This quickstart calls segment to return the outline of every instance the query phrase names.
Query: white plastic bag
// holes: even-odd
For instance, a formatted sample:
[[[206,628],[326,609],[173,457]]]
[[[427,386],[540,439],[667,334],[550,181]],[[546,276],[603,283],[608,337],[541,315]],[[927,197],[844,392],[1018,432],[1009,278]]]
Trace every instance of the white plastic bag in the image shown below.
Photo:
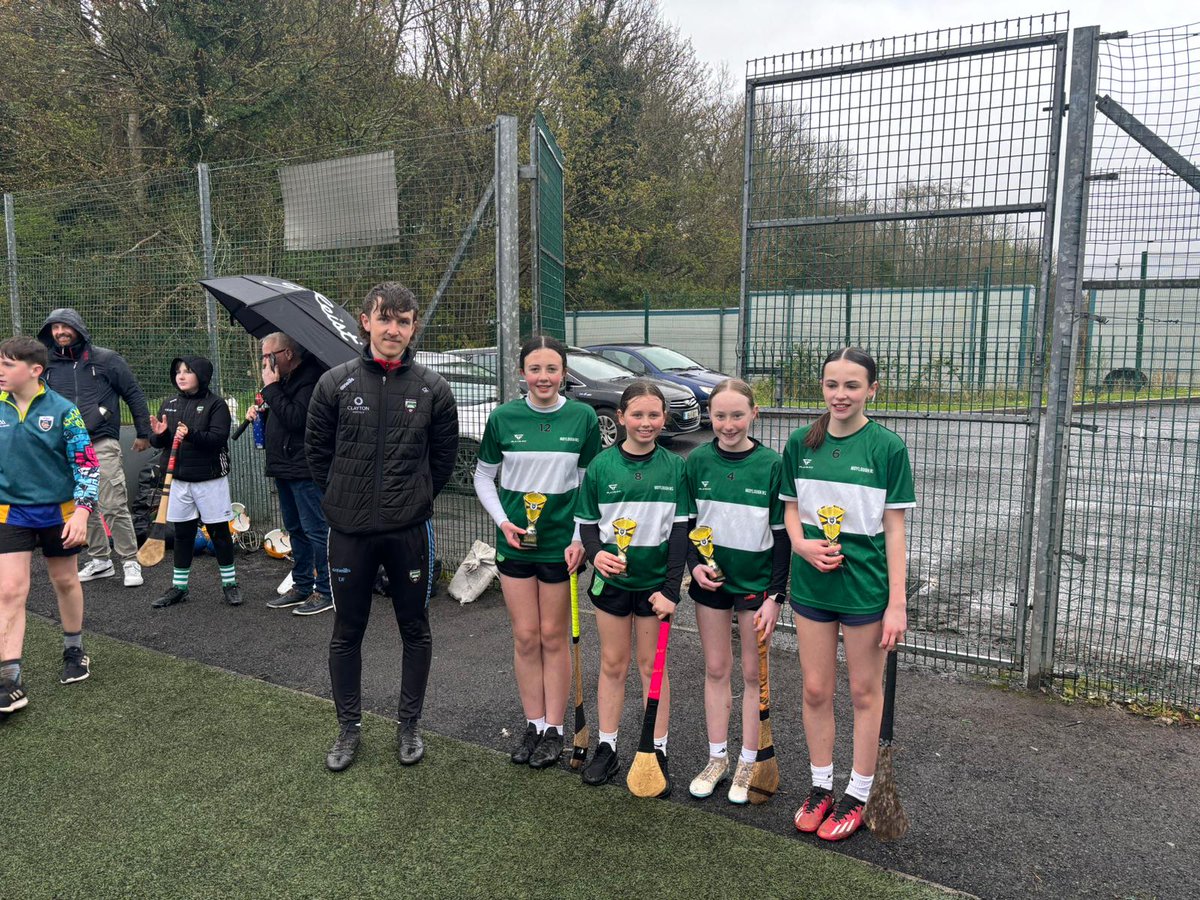
[[[449,586],[449,594],[463,605],[477,599],[490,585],[497,574],[495,560],[496,550],[484,541],[476,540],[465,558],[454,574]]]

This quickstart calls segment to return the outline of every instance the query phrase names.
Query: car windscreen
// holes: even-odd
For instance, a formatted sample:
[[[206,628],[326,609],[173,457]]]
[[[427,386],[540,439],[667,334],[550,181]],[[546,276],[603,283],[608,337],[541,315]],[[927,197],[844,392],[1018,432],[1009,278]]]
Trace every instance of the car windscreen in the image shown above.
[[[596,380],[617,380],[635,377],[634,373],[620,365],[597,355],[570,353],[568,357],[568,370],[574,372],[584,378]]]
[[[658,346],[648,346],[639,349],[640,354],[646,358],[656,368],[663,371],[680,371],[703,368],[699,363],[680,353],[669,348]]]

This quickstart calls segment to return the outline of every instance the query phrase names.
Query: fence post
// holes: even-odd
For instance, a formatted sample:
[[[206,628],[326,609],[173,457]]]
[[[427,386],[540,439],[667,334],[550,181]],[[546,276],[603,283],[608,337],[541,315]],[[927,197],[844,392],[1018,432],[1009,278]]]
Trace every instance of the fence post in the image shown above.
[[[643,290],[643,343],[650,344],[650,296],[648,290]]]
[[[1141,254],[1140,281],[1138,295],[1138,307],[1136,329],[1135,362],[1135,370],[1141,374],[1144,357],[1144,343],[1145,331],[1148,260],[1149,253],[1148,249],[1144,249]]]
[[[531,317],[531,334],[541,334],[541,282],[540,215],[540,137],[536,114],[531,120],[529,125],[530,173],[529,184],[530,280],[532,300]]]
[[[748,292],[749,236],[751,189],[751,151],[753,146],[755,86],[747,85],[744,115],[744,163],[742,192],[743,206],[741,242],[741,264],[739,282],[739,304],[738,335],[736,348],[737,366],[735,374],[748,382],[749,352],[749,296]]]
[[[978,340],[979,344],[977,357],[976,388],[982,390],[985,386],[987,363],[987,346],[990,312],[991,267],[989,266],[984,269],[982,289],[979,334]]]
[[[207,164],[201,162],[197,167],[203,253],[203,272],[206,279],[215,278],[215,261],[212,231],[212,218],[210,189],[209,168]],[[222,367],[219,348],[217,311],[215,298],[205,290],[208,335],[209,339],[209,353],[214,369],[213,377],[214,389],[217,394],[222,394]]]
[[[20,315],[14,207],[12,194],[6,192],[3,197],[6,238],[8,279],[9,283],[10,309],[14,335],[21,334],[21,319]]]
[[[1050,359],[1046,411],[1042,423],[1040,471],[1033,541],[1034,573],[1026,678],[1029,688],[1041,688],[1052,675],[1060,574],[1068,436],[1074,389],[1074,353],[1077,343],[1076,326],[1082,295],[1081,282],[1086,241],[1088,176],[1090,171],[1098,64],[1097,44],[1100,28],[1093,26],[1074,29],[1070,92],[1054,299],[1049,340]]]
[[[844,346],[852,346],[851,336],[852,324],[852,285],[846,286],[845,299],[844,328]]]
[[[515,365],[520,333],[519,308],[519,221],[517,118],[511,115],[500,115],[497,119],[495,147],[497,324],[498,371],[501,403],[514,399],[519,395]]]

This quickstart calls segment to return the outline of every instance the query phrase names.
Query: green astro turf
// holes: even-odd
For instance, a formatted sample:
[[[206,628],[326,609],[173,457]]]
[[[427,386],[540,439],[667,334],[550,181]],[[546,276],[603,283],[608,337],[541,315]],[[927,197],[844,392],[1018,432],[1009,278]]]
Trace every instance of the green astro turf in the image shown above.
[[[489,897],[720,897],[905,898],[945,896],[930,887],[894,876],[823,848],[759,831],[702,811],[632,797],[622,788],[589,789],[566,771],[537,773],[479,747],[428,734],[426,760],[404,769],[394,760],[394,723],[368,716],[360,756],[350,770],[334,775],[323,768],[324,753],[336,732],[332,707],[325,701],[95,635],[85,635],[94,670],[91,680],[66,687],[57,683],[61,649],[58,633],[46,621],[30,617],[25,653],[30,705],[0,723],[0,820],[5,824],[0,898]]]

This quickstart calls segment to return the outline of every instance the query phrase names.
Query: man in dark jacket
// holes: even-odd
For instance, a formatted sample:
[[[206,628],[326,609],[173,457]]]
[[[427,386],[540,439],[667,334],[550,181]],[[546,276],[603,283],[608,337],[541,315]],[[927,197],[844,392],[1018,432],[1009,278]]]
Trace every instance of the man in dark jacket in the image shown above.
[[[396,282],[384,282],[368,291],[360,316],[360,332],[366,343],[361,357],[327,371],[319,381],[309,408],[306,450],[312,477],[324,492],[323,506],[329,526],[328,556],[336,621],[330,647],[330,673],[340,732],[325,761],[331,771],[342,771],[353,762],[361,734],[361,648],[379,565],[385,569],[404,648],[397,743],[400,763],[411,766],[422,758],[425,748],[418,728],[432,656],[428,611],[434,554],[433,501],[452,475],[458,444],[457,407],[448,384],[440,375],[413,361],[410,344],[416,330],[417,304],[412,292]]]
[[[143,585],[143,576],[137,560],[138,545],[130,513],[120,443],[120,401],[124,400],[133,417],[137,433],[131,448],[137,453],[149,447],[149,412],[145,397],[127,362],[113,350],[93,345],[81,316],[71,307],[52,310],[37,336],[49,351],[50,363],[43,377],[49,387],[74,403],[81,412],[100,465],[98,514],[89,517],[87,533],[89,559],[79,572],[81,582],[113,576],[115,571],[104,523],[108,525],[118,557],[122,560],[125,587]]]
[[[261,413],[252,405],[245,416],[250,422],[262,415],[265,421],[266,476],[275,478],[283,524],[289,535],[293,555],[292,586],[284,595],[274,597],[265,604],[271,608],[292,608],[295,615],[314,615],[333,609],[327,559],[328,527],[321,506],[323,494],[312,478],[305,453],[305,437],[308,409],[315,387],[324,368],[287,335],[277,331],[262,340],[263,409]]]

